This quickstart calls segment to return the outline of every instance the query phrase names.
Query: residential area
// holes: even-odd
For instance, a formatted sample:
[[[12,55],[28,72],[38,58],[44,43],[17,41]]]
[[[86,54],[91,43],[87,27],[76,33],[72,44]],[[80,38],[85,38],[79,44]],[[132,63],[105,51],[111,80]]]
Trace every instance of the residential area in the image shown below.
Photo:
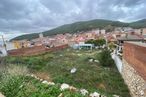
[[[22,56],[29,58],[29,56],[36,56],[40,54],[50,53],[57,52],[62,53],[59,51],[63,49],[63,53],[58,56],[62,56],[69,51],[69,53],[74,53],[72,52],[78,51],[78,55],[82,56],[82,54],[86,52],[87,53],[89,52],[94,54],[96,52],[94,51],[100,52],[106,48],[110,50],[110,55],[116,65],[116,67],[119,73],[123,77],[124,81],[128,86],[130,93],[133,97],[145,97],[145,78],[146,78],[145,74],[146,72],[144,68],[145,68],[145,58],[144,60],[146,49],[145,50],[146,44],[145,46],[146,40],[145,41],[146,32],[146,28],[140,29],[133,29],[129,27],[122,28],[118,27],[114,31],[110,32],[106,32],[106,30],[104,30],[94,29],[89,31],[72,34],[68,33],[62,34],[53,35],[53,36],[44,37],[42,33],[40,33],[38,38],[30,40],[20,40],[8,42],[4,41],[2,42],[6,43],[6,47],[1,45],[1,56],[14,56],[9,58],[8,62],[16,64],[19,59],[20,63],[23,59],[24,61],[23,57],[18,59],[16,60],[17,57]],[[94,62],[94,61],[98,63],[100,60],[90,56],[89,58],[89,62]],[[73,66],[70,72],[73,73],[78,72],[75,64]],[[37,70],[41,69],[40,68],[39,63],[38,65],[39,67],[33,67]],[[84,95],[88,94],[88,90],[84,90],[85,94],[82,95]],[[95,92],[94,91],[93,95],[102,95]],[[110,62],[108,60],[108,63],[107,64],[104,60],[105,66]],[[40,76],[41,81],[42,80],[40,75],[37,74],[37,76],[35,75],[36,77]],[[117,95],[113,97],[120,97],[120,95]],[[140,52],[139,49],[144,49]],[[26,61],[25,64],[29,64]],[[81,95],[83,91],[81,89]],[[67,64],[71,64],[73,63],[69,63]],[[128,97],[130,96],[126,96],[124,97]],[[130,54],[130,57],[126,57],[129,56]],[[67,48],[67,52],[65,50],[66,50]],[[10,60],[13,59],[13,61]],[[67,61],[69,61],[68,58]],[[70,50],[73,49],[75,50]],[[69,84],[64,84],[67,85]],[[58,96],[61,97],[63,96]],[[97,97],[99,96],[94,96]]]
[[[50,48],[65,45],[69,45],[67,46],[74,47],[76,45],[85,45],[86,41],[91,40],[105,39],[107,47],[109,43],[114,45],[116,49],[116,53],[121,56],[122,56],[122,50],[124,41],[125,42],[131,41],[136,42],[140,42],[145,43],[146,41],[146,28],[138,29],[133,29],[129,27],[122,27],[124,28],[117,27],[119,28],[115,28],[115,30],[111,32],[107,32],[103,29],[104,30],[95,29],[88,31],[82,31],[78,33],[73,34],[67,33],[63,34],[59,34],[51,36],[44,37],[42,33],[39,34],[38,38],[30,40],[24,39],[26,40],[14,40],[10,42],[3,41],[2,45],[1,46],[1,56],[6,55],[6,52],[17,51],[17,49],[30,48],[31,50],[31,47],[35,47],[39,49],[39,47],[44,46],[44,47],[49,49]],[[6,47],[2,46],[5,44],[6,44]],[[96,48],[95,45],[94,47]],[[34,48],[33,50],[35,50]]]
[[[0,0],[0,97],[146,97],[146,16],[146,0],[73,0]]]

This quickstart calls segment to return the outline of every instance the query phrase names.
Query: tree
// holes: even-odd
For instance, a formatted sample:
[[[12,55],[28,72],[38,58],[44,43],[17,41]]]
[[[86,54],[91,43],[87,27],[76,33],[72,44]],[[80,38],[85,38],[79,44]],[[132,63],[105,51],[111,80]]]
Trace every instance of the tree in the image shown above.
[[[105,43],[106,45],[106,43],[105,39],[101,39],[103,38],[99,39],[96,40],[92,39],[91,39],[85,42],[86,44],[90,43],[88,44],[94,44],[96,46],[103,46]]]
[[[109,66],[109,67],[113,65],[114,63],[114,62],[110,54],[110,51],[108,49],[104,49],[100,54],[99,52],[99,58],[98,59],[101,65],[104,66]]]
[[[97,45],[100,46],[104,46],[102,45],[106,44],[106,40],[102,38],[97,40]]]
[[[94,44],[94,46],[98,46],[98,44],[97,40],[91,39],[87,41],[86,40],[85,44]]]
[[[114,50],[116,47],[113,42],[110,42],[108,45],[111,50]]]

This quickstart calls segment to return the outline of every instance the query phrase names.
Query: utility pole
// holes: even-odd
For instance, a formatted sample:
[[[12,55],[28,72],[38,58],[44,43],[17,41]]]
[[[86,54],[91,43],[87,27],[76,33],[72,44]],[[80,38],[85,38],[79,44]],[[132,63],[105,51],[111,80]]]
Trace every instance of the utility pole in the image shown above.
[[[2,37],[3,45],[6,52],[7,55],[7,53],[6,43],[3,36],[3,35],[1,35]]]

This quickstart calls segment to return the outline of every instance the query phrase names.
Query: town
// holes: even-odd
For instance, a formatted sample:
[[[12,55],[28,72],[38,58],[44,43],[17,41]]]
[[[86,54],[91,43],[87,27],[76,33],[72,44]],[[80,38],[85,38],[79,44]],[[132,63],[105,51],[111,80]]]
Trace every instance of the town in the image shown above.
[[[44,37],[42,33],[39,34],[38,38],[30,40],[24,39],[26,40],[16,40],[9,42],[4,42],[6,46],[1,46],[2,50],[1,51],[1,56],[31,56],[45,53],[50,52],[55,52],[59,50],[68,48],[72,48],[76,50],[81,50],[83,49],[89,51],[91,50],[91,52],[95,50],[107,48],[111,50],[111,56],[113,59],[119,72],[122,76],[124,79],[130,90],[131,94],[134,97],[145,97],[145,77],[146,79],[145,73],[146,75],[145,66],[146,60],[144,59],[146,50],[145,48],[146,38],[146,28],[137,29],[133,29],[130,27],[117,27],[111,32],[107,32],[106,30],[102,29],[94,29],[87,31],[83,31],[76,33],[73,34],[67,33]],[[76,72],[76,68],[73,68],[73,73]],[[103,40],[104,42],[99,43],[101,42],[98,41]],[[92,42],[96,40],[100,40],[95,42]],[[116,97],[120,97],[118,96],[113,96]]]
[[[146,97],[146,16],[146,0],[73,0],[0,0],[0,97]]]
[[[99,29],[95,29],[88,31],[82,31],[78,33],[73,34],[67,33],[63,34],[59,34],[51,36],[43,37],[43,35],[41,32],[38,37],[38,38],[30,40],[24,39],[26,40],[14,40],[11,42],[6,42],[6,50],[8,50],[8,51],[6,54],[5,48],[1,46],[2,50],[3,49],[1,52],[1,57],[3,53],[3,55],[7,55],[8,52],[13,53],[12,52],[12,51],[16,51],[17,49],[24,48],[28,48],[35,47],[39,49],[40,46],[44,46],[46,48],[50,48],[65,45],[69,45],[71,47],[77,44],[85,44],[86,41],[93,39],[93,40],[104,39],[106,40],[107,44],[112,44],[116,46],[117,52],[120,55],[122,51],[122,44],[127,41],[140,42],[145,43],[146,41],[146,28],[140,29],[133,29],[129,27],[116,27],[114,31],[110,32],[106,32],[104,29],[100,30]],[[34,50],[33,48],[32,51]]]

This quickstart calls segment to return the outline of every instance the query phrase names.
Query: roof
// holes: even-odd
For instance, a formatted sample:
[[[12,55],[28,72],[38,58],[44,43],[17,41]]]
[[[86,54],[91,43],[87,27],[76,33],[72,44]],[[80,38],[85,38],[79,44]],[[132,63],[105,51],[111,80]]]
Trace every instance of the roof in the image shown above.
[[[119,40],[127,41],[134,40],[144,40],[144,39],[141,35],[131,34],[127,34],[129,35],[117,38]]]

